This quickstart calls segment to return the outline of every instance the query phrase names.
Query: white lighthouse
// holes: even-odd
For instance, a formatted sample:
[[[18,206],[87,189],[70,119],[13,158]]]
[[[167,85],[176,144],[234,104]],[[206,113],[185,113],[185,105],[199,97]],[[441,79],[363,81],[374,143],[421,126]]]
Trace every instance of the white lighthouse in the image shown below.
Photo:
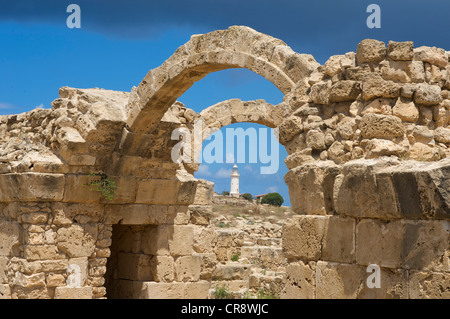
[[[231,175],[231,180],[230,195],[234,197],[239,197],[239,177],[238,168],[236,164],[233,167],[233,169]]]

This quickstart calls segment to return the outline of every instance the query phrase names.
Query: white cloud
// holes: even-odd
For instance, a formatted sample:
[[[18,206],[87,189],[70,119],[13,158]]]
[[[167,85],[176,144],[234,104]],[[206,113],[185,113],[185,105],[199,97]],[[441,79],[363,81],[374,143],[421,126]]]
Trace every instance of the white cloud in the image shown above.
[[[44,104],[42,103],[36,106],[34,107],[37,108],[45,108]]]
[[[231,173],[231,169],[220,168],[215,174],[214,176],[217,178],[230,178]]]
[[[267,188],[266,187],[266,192],[269,193],[277,192],[278,188],[277,186],[272,186]]]
[[[207,176],[212,176],[212,174],[209,170],[209,166],[203,164],[201,165],[200,165],[198,170],[197,173],[198,175]]]
[[[0,109],[10,109],[15,107],[15,106],[9,103],[6,103],[0,102]]]
[[[243,169],[246,171],[253,173],[253,169],[251,165],[245,165]]]

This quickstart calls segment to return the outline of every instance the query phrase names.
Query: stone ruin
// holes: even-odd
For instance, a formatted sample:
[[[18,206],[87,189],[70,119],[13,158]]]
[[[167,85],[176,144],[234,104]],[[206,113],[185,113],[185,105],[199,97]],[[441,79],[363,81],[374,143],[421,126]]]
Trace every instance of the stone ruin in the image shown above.
[[[450,298],[449,228],[450,210],[450,52],[434,47],[413,47],[413,42],[383,42],[363,39],[354,52],[333,56],[322,66],[310,55],[296,53],[282,41],[240,25],[193,37],[159,67],[150,71],[138,86],[129,92],[62,87],[51,109],[36,109],[23,114],[0,116],[0,298],[207,298],[217,261],[211,243],[217,239],[209,221],[213,184],[193,177],[196,165],[175,163],[171,159],[171,150],[176,142],[169,138],[175,128],[192,126],[201,117],[212,132],[231,123],[252,122],[279,129],[279,140],[289,153],[285,161],[289,170],[285,177],[295,215],[282,228],[282,248],[288,262],[282,298]],[[232,100],[221,102],[198,113],[176,101],[186,90],[209,73],[228,68],[246,68],[270,80],[284,95],[283,103],[274,106],[262,100],[250,101]],[[111,200],[82,185],[92,183],[93,174],[102,173],[106,182],[115,181],[117,193]],[[367,288],[367,267],[373,263],[380,267],[381,288]]]

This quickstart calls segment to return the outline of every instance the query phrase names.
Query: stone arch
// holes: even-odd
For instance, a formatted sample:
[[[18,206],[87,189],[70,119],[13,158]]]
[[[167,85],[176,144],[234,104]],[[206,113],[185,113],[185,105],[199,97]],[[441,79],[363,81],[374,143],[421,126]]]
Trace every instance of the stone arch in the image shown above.
[[[174,54],[159,67],[150,71],[141,82],[137,88],[133,89],[132,94],[127,110],[128,119],[127,124],[130,130],[136,133],[149,133],[155,128],[166,111],[176,100],[180,96],[195,83],[210,73],[230,68],[246,68],[264,77],[270,81],[285,94],[292,92],[297,83],[306,81],[308,77],[319,65],[311,55],[296,53],[282,41],[249,28],[241,26],[233,26],[225,30],[220,30],[201,35],[194,35],[188,42],[177,49]]]

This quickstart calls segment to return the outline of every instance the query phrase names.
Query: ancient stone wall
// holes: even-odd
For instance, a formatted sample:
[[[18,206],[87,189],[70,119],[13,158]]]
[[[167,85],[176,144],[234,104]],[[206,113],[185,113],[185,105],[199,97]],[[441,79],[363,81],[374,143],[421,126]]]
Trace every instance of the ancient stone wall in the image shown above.
[[[282,41],[245,27],[233,26],[228,29],[194,36],[161,66],[149,72],[141,83],[129,93],[94,89],[61,88],[51,110],[37,109],[20,115],[0,116],[0,296],[6,298],[101,298],[105,296],[141,298],[207,298],[215,263],[214,240],[209,218],[213,184],[192,177],[198,164],[174,163],[170,155],[176,141],[171,139],[171,131],[182,126],[191,130],[199,119],[206,123],[202,141],[215,130],[232,123],[254,122],[278,129],[280,142],[289,153],[285,161],[289,171],[285,176],[293,209],[298,215],[283,229],[283,247],[289,262],[285,291],[287,298],[365,297],[442,298],[449,296],[449,197],[450,113],[449,53],[434,47],[414,48],[412,42],[390,42],[386,45],[377,40],[363,40],[353,53],[332,57],[322,66],[310,55],[296,53]],[[221,102],[197,113],[176,101],[192,84],[212,72],[239,67],[251,70],[265,77],[285,94],[282,104],[272,105],[261,100],[243,101],[236,99]],[[364,271],[369,263],[378,264],[382,270],[383,289],[369,290],[363,283],[367,275]],[[104,176],[103,193],[84,185]],[[108,199],[107,189],[115,184],[115,195]]]

